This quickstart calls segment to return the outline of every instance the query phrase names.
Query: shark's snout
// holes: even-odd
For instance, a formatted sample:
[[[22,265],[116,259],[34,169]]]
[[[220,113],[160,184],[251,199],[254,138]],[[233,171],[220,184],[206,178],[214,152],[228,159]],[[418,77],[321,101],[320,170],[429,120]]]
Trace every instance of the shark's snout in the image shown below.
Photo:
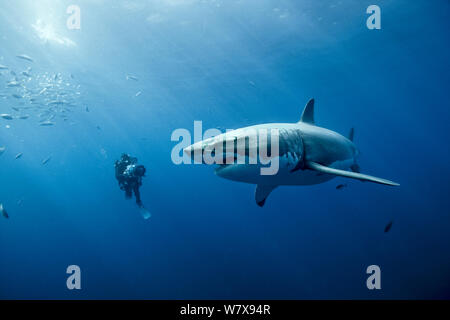
[[[183,153],[189,156],[190,158],[193,152],[193,150],[192,145],[189,146],[183,149]]]
[[[204,149],[202,141],[195,143],[183,149],[183,153],[192,158],[195,156],[193,155],[202,155]]]

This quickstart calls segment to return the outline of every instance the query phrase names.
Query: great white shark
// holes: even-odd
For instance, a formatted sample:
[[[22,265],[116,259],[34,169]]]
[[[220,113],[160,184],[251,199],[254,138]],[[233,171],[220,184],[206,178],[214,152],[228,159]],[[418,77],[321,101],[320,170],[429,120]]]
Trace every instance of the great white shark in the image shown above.
[[[359,167],[356,160],[359,152],[353,141],[354,132],[353,127],[347,137],[328,129],[314,125],[314,99],[310,99],[306,105],[299,121],[295,123],[272,123],[262,124],[241,128],[223,133],[214,137],[197,142],[183,149],[184,153],[192,157],[197,153],[203,154],[207,151],[215,156],[218,149],[222,154],[224,159],[229,158],[230,150],[223,147],[223,142],[234,142],[243,137],[249,136],[255,132],[274,132],[278,132],[278,151],[276,155],[279,167],[276,174],[263,175],[260,170],[263,164],[240,163],[233,163],[225,162],[216,168],[215,173],[220,177],[235,181],[256,184],[255,199],[257,204],[262,207],[270,193],[278,186],[287,185],[313,185],[329,181],[337,176],[376,183],[391,186],[400,186],[396,182],[360,173]],[[245,146],[245,158],[253,151],[263,148],[270,148],[270,138],[265,142],[259,139],[247,139]],[[235,161],[237,157],[236,149],[232,149],[232,157]]]

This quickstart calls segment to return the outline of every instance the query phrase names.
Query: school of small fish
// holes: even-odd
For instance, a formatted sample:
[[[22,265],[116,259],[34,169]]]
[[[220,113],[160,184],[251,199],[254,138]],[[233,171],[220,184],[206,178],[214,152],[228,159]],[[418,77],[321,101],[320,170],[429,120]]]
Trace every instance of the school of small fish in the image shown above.
[[[3,120],[13,121],[9,126],[10,127],[14,125],[14,120],[26,120],[42,127],[47,127],[66,122],[70,119],[70,115],[77,110],[77,106],[81,111],[81,92],[80,85],[75,82],[73,74],[54,73],[43,71],[33,71],[33,67],[39,68],[33,58],[25,54],[18,54],[16,57],[21,69],[14,70],[8,65],[0,64],[0,126]]]
[[[17,123],[22,121],[26,121],[37,127],[52,127],[61,123],[69,123],[70,116],[78,110],[83,110],[82,104],[88,111],[88,107],[80,100],[82,96],[80,86],[74,79],[74,74],[53,73],[44,71],[34,71],[33,68],[41,70],[33,58],[25,54],[20,54],[10,59],[17,59],[14,70],[10,65],[0,64],[0,125],[8,129]],[[0,214],[5,218],[10,218],[2,203],[0,203]],[[14,159],[19,162],[24,153],[20,152],[14,155]],[[41,164],[44,166],[50,162],[51,156],[42,160]],[[4,154],[7,149],[6,146],[0,146],[0,157]]]

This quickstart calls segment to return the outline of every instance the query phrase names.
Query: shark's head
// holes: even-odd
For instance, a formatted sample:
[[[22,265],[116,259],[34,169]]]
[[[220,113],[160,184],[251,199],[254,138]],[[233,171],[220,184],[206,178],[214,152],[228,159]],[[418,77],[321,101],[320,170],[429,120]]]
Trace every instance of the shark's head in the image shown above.
[[[216,156],[216,150],[224,144],[225,134],[221,134],[214,137],[202,140],[195,143],[183,149],[184,154],[188,155],[193,161],[200,163],[205,163],[212,164],[215,162],[205,162],[205,155],[209,155],[212,157]]]
[[[273,125],[257,125],[243,128],[227,132],[214,137],[197,142],[183,149],[184,153],[197,163],[210,164],[217,164],[216,174],[223,178],[238,181],[256,183],[260,176],[271,175],[277,175],[279,168],[279,157],[288,155],[279,153],[288,147],[288,142],[284,139],[288,131],[284,129],[273,128]],[[289,153],[290,161],[293,161],[293,168],[298,161],[299,157]]]
[[[199,141],[199,142],[193,144],[183,149],[183,153],[187,155],[193,160],[194,160],[194,155],[197,154],[203,154],[204,146],[203,141]]]
[[[199,141],[183,149],[183,152],[194,160],[198,162],[202,161],[203,163],[212,164],[218,164],[225,163],[226,159],[230,160],[235,158],[239,154],[244,154],[248,148],[245,144],[246,143],[245,139],[249,137],[250,127],[240,128],[242,129],[233,130]],[[237,141],[242,141],[244,144],[242,145]]]

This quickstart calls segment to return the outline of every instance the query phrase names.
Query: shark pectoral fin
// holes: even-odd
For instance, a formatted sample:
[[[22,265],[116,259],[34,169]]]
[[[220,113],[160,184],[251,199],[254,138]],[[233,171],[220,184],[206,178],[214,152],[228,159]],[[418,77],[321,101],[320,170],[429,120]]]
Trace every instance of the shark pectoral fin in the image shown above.
[[[306,167],[313,170],[323,173],[350,178],[357,179],[363,181],[368,181],[380,184],[388,185],[393,186],[399,186],[399,184],[388,180],[359,173],[336,169],[332,168],[310,161],[306,162]]]
[[[256,202],[260,207],[264,206],[266,199],[269,195],[277,186],[271,185],[259,185],[259,183],[256,187],[255,194],[255,198]]]

